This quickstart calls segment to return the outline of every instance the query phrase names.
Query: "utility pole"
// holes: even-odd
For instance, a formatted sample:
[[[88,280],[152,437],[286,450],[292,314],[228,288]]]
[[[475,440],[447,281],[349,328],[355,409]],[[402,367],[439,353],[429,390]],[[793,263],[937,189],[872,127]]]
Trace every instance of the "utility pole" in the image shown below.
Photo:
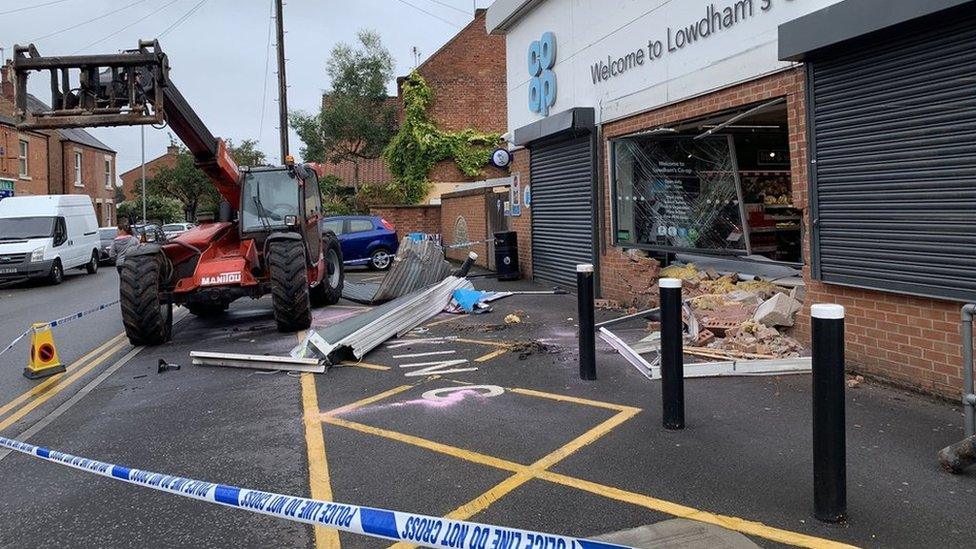
[[[145,125],[140,125],[141,135],[141,183],[142,205],[142,223],[147,224],[147,207],[146,184],[146,172],[145,149]]]
[[[282,165],[289,153],[288,120],[287,97],[287,90],[285,48],[285,43],[283,19],[283,0],[275,0],[277,35],[277,50],[279,101],[279,122],[281,157]]]

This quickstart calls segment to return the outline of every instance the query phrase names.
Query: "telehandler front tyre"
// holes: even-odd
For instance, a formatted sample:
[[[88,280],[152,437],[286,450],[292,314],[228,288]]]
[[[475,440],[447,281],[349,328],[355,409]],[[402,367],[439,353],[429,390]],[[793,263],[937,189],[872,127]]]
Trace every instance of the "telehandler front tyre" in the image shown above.
[[[273,309],[278,331],[283,332],[293,332],[310,328],[312,317],[307,272],[307,264],[303,242],[295,240],[280,240],[269,243],[268,261],[272,290]]]
[[[159,345],[171,340],[173,318],[172,303],[165,303],[160,300],[160,291],[162,286],[163,258],[159,255],[138,255],[125,258],[120,273],[120,294],[122,317],[126,334],[132,345]]]

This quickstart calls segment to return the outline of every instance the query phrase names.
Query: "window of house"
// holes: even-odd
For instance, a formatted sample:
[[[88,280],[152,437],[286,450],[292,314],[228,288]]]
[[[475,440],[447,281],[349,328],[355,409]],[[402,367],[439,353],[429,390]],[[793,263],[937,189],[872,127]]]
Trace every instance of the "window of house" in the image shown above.
[[[19,177],[25,178],[29,176],[29,142],[25,140],[19,140],[19,151],[18,155],[19,165]]]
[[[74,152],[74,166],[75,176],[74,185],[79,187],[83,186],[82,179],[82,152]]]
[[[111,189],[113,185],[113,180],[112,165],[110,157],[104,160],[104,181],[106,189]]]

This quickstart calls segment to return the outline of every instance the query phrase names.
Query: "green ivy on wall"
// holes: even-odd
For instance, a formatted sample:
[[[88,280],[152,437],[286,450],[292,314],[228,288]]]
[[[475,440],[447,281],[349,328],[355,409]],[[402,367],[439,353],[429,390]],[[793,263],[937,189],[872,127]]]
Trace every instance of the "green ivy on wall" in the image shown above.
[[[404,107],[404,120],[399,130],[383,153],[394,179],[390,189],[401,195],[406,204],[418,203],[426,197],[430,186],[428,175],[437,162],[451,159],[465,175],[473,177],[479,176],[483,167],[489,162],[491,155],[499,140],[501,134],[481,133],[469,128],[459,132],[448,132],[438,129],[428,113],[434,97],[433,92],[421,75],[414,70],[402,84]]]

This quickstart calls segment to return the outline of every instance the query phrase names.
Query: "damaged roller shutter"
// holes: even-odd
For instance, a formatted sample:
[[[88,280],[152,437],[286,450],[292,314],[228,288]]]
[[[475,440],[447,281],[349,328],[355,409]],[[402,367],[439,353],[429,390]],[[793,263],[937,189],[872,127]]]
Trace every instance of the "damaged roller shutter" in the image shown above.
[[[809,65],[810,112],[813,162],[811,196],[814,276],[828,282],[964,301],[976,301],[976,170],[976,32],[976,17],[967,16],[949,25],[932,26],[891,36],[879,36],[818,55]]]
[[[532,265],[534,278],[564,287],[574,287],[576,283],[576,265],[594,263],[594,223],[592,139],[589,135],[531,146],[532,230]]]

